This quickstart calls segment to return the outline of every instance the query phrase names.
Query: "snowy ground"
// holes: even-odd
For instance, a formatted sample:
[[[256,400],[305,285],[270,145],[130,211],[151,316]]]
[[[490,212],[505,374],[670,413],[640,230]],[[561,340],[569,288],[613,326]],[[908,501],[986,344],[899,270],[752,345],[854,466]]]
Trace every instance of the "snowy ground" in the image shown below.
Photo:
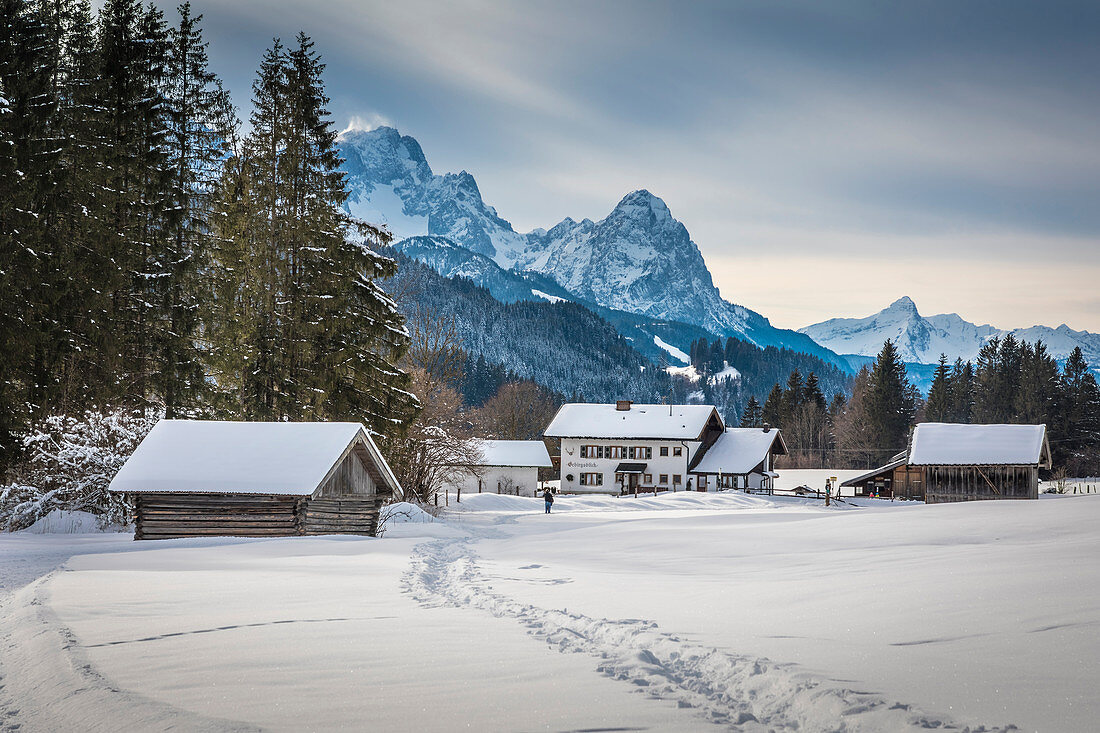
[[[386,730],[773,730],[886,731],[1020,726],[1023,731],[1092,731],[1100,710],[1095,688],[1100,667],[1100,500],[1096,495],[937,506],[869,500],[825,509],[819,501],[727,494],[680,493],[638,498],[560,497],[547,517],[538,499],[481,494],[467,498],[437,520],[391,524],[384,539],[314,538],[132,542],[124,535],[0,535],[0,655],[0,730],[212,730],[376,728]],[[32,579],[76,552],[61,570],[33,583]]]

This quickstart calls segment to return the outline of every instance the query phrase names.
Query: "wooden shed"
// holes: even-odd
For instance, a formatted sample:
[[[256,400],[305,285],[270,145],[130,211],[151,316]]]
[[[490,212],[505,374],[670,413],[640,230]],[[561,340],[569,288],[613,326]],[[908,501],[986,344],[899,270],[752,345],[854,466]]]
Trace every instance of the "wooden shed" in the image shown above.
[[[923,474],[924,500],[929,503],[953,502],[989,499],[1038,499],[1039,468],[1051,468],[1051,458],[1045,425],[920,423],[914,430],[909,449],[907,463],[910,469],[919,469]]]
[[[160,420],[111,482],[111,491],[132,496],[135,509],[135,540],[209,536],[240,536],[255,537],[336,534],[375,535],[381,503],[401,493],[400,485],[372,439],[360,423],[314,423]]]
[[[920,423],[914,430],[908,449],[883,466],[844,482],[842,487],[855,487],[857,495],[876,495],[886,498],[914,499],[934,503],[992,499],[1034,499],[1038,497],[1038,471],[1051,465],[1050,452],[1044,425],[991,425],[936,423]]]

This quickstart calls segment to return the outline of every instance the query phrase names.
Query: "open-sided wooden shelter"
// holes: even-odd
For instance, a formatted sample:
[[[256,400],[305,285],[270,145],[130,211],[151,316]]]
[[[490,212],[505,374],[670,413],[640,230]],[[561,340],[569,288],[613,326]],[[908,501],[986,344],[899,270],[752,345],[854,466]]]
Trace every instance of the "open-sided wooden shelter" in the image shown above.
[[[360,423],[314,423],[160,420],[111,482],[110,491],[132,495],[135,508],[135,539],[159,539],[205,536],[273,536],[339,534],[374,535],[382,502],[392,496],[401,496],[401,487],[372,439]]]
[[[1051,459],[1044,425],[921,423],[914,430],[908,449],[892,459],[890,463],[844,482],[842,486],[855,488],[857,495],[876,494],[883,497],[924,500],[929,503],[936,503],[992,499],[1034,499],[1038,497],[1039,468],[1050,469]]]
[[[929,503],[966,501],[982,499],[1038,499],[1039,468],[1050,468],[1051,460],[1045,425],[1041,425],[921,423],[914,430],[908,454],[908,466],[923,472],[924,500]]]

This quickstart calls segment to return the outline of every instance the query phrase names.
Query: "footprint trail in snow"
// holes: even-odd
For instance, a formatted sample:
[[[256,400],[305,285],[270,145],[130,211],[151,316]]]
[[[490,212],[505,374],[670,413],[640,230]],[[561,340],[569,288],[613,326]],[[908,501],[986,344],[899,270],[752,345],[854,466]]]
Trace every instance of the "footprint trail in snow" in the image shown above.
[[[963,733],[989,733],[1018,730],[1015,726],[968,728],[939,716],[929,715],[874,693],[841,688],[799,670],[795,665],[777,663],[758,657],[740,655],[690,642],[660,630],[654,622],[640,619],[597,619],[564,610],[545,609],[511,599],[493,590],[477,563],[470,538],[431,541],[416,546],[402,588],[422,605],[473,607],[503,618],[511,618],[526,626],[529,633],[565,653],[585,653],[598,659],[597,672],[635,686],[652,698],[673,701],[721,727],[751,733],[782,730],[846,732],[867,731],[959,731]]]

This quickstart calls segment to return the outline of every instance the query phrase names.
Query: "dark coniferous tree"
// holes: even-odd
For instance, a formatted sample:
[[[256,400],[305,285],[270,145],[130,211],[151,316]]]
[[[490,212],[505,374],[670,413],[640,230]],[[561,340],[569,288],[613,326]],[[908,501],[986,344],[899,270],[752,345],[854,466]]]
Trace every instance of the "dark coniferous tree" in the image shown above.
[[[947,363],[947,358],[945,354],[941,354],[933,378],[925,407],[925,419],[930,422],[953,422],[953,414],[951,396],[952,384],[950,380],[950,373]]]
[[[909,430],[915,416],[917,401],[917,390],[908,380],[906,370],[892,342],[887,339],[870,373],[866,406],[866,418],[877,443],[875,447],[881,461],[885,461],[894,453],[904,448],[908,441]]]
[[[954,364],[949,378],[950,422],[963,423],[970,423],[972,419],[974,400],[974,370],[970,361],[963,363],[962,358],[957,358]]]
[[[782,424],[784,420],[784,392],[780,385],[776,383],[768,395],[762,408],[762,418],[764,422],[770,425],[782,428]]]
[[[750,396],[746,403],[739,427],[752,428],[757,428],[762,426],[764,421],[763,416],[763,409],[754,396]]]
[[[154,283],[158,310],[156,391],[162,396],[167,416],[183,414],[200,403],[206,387],[202,357],[197,341],[204,279],[214,250],[214,212],[219,175],[233,126],[233,115],[229,99],[216,76],[208,68],[207,48],[200,25],[202,16],[193,16],[189,2],[179,6],[180,22],[170,30],[164,84],[168,129],[167,139],[168,201],[164,217],[163,277]]]

